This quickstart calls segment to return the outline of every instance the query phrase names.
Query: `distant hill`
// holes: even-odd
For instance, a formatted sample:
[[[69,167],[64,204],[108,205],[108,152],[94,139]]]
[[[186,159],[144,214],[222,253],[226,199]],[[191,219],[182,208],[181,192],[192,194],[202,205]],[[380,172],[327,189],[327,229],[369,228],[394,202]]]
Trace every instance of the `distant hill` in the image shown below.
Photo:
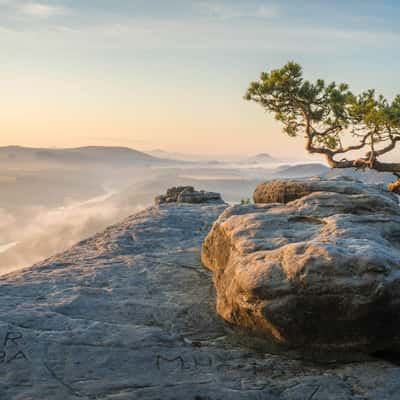
[[[334,168],[330,168],[323,164],[317,163],[305,163],[307,164],[289,165],[282,165],[275,169],[272,175],[272,178],[299,178],[316,176],[320,176],[326,178],[350,177],[368,184],[386,184],[394,180],[394,175],[390,173],[379,172],[374,170],[356,170],[353,168],[342,169]]]
[[[383,172],[379,172],[375,170],[356,170],[352,168],[342,169],[335,168],[329,170],[323,177],[330,178],[334,178],[342,176],[352,177],[362,182],[369,184],[386,184],[393,181],[396,177],[391,173]]]
[[[5,147],[0,147],[0,161],[16,161],[21,162],[44,161],[55,162],[102,163],[124,164],[151,163],[158,163],[171,161],[160,158],[132,149],[125,147],[114,147],[90,146],[75,148],[58,149],[44,148],[33,148],[17,146],[9,146]]]
[[[170,152],[160,149],[156,149],[146,152],[146,153],[154,157],[165,159],[173,160],[186,161],[192,161],[193,157],[193,156],[188,155],[181,153],[174,152]]]
[[[323,164],[317,163],[306,163],[308,164],[290,165],[283,165],[275,169],[274,174],[273,172],[273,177],[278,178],[295,178],[315,176],[320,176],[325,174],[329,172],[329,168]]]
[[[260,153],[256,155],[247,159],[246,162],[255,163],[263,163],[276,162],[277,160],[269,154],[267,153]]]

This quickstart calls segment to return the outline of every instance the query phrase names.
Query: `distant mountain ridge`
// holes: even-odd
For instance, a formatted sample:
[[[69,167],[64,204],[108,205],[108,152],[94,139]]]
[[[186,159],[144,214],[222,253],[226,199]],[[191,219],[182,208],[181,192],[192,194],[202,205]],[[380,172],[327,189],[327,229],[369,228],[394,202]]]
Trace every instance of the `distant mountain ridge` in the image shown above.
[[[287,165],[282,165],[277,168],[276,169],[273,174],[273,178],[295,178],[315,176],[322,176],[330,171],[330,168],[323,164],[319,163],[305,163],[307,164]]]
[[[0,161],[50,161],[57,162],[98,162],[107,163],[111,162],[121,164],[144,162],[150,163],[171,162],[171,160],[162,159],[137,150],[125,147],[89,146],[73,148],[63,148],[59,149],[47,148],[35,148],[19,146],[7,146],[5,147],[0,147]]]
[[[191,157],[182,153],[174,152],[170,152],[160,149],[153,149],[155,150],[146,151],[146,154],[148,154],[154,157],[159,158],[173,160],[186,161],[191,159]]]

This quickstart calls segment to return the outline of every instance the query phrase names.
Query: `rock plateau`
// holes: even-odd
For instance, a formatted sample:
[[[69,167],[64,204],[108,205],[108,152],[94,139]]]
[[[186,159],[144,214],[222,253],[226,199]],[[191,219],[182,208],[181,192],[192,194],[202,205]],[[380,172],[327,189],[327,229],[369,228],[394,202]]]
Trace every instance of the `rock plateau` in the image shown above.
[[[367,362],[315,364],[254,350],[242,344],[242,338],[215,314],[215,295],[209,271],[202,266],[200,259],[201,245],[212,224],[227,207],[223,204],[200,204],[173,203],[149,208],[60,254],[30,268],[1,277],[0,296],[0,400],[156,400],[217,400],[230,399],[307,400],[397,400],[400,392],[400,367],[377,358]]]

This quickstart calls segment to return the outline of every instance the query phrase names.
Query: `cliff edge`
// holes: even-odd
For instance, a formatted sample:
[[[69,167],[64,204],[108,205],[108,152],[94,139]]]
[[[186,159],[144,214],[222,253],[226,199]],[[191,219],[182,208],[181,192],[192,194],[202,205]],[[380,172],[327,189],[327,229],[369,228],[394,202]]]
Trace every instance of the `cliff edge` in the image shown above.
[[[225,204],[197,204],[173,203],[150,208],[52,258],[31,268],[1,277],[0,296],[0,399],[60,399],[87,400],[177,399],[188,400],[247,399],[326,400],[397,399],[400,392],[400,367],[378,359],[367,362],[346,364],[312,364],[246,348],[239,334],[229,328],[215,313],[215,296],[210,273],[201,265],[200,252],[202,243],[213,223],[226,208]]]

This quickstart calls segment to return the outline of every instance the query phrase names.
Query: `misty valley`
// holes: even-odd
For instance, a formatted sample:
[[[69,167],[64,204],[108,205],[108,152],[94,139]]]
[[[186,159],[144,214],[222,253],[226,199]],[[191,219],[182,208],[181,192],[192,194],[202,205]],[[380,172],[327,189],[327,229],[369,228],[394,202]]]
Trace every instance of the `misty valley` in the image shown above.
[[[220,192],[227,203],[235,203],[250,198],[256,183],[264,179],[313,176],[327,173],[328,168],[321,164],[302,161],[278,160],[266,154],[235,160],[200,160],[188,156],[183,160],[173,159],[174,155],[159,151],[149,154],[125,148],[101,147],[90,147],[75,149],[36,149],[12,146],[0,148],[0,273],[4,273],[33,264],[64,250],[110,225],[118,222],[151,204],[156,195],[177,184],[192,185],[196,188]]]
[[[59,150],[25,148],[12,146],[0,148],[0,164],[1,168],[0,183],[0,274],[30,265],[65,250],[74,244],[150,205],[156,195],[175,185],[191,185],[197,188],[221,193],[224,200],[230,203],[238,203],[251,198],[253,190],[257,183],[266,179],[311,177],[315,176],[354,175],[370,183],[377,183],[391,178],[371,171],[367,175],[349,170],[331,171],[322,163],[298,160],[279,160],[265,154],[234,160],[204,160],[186,156],[184,160],[173,159],[173,155],[159,151],[149,154],[126,148],[92,147]]]

